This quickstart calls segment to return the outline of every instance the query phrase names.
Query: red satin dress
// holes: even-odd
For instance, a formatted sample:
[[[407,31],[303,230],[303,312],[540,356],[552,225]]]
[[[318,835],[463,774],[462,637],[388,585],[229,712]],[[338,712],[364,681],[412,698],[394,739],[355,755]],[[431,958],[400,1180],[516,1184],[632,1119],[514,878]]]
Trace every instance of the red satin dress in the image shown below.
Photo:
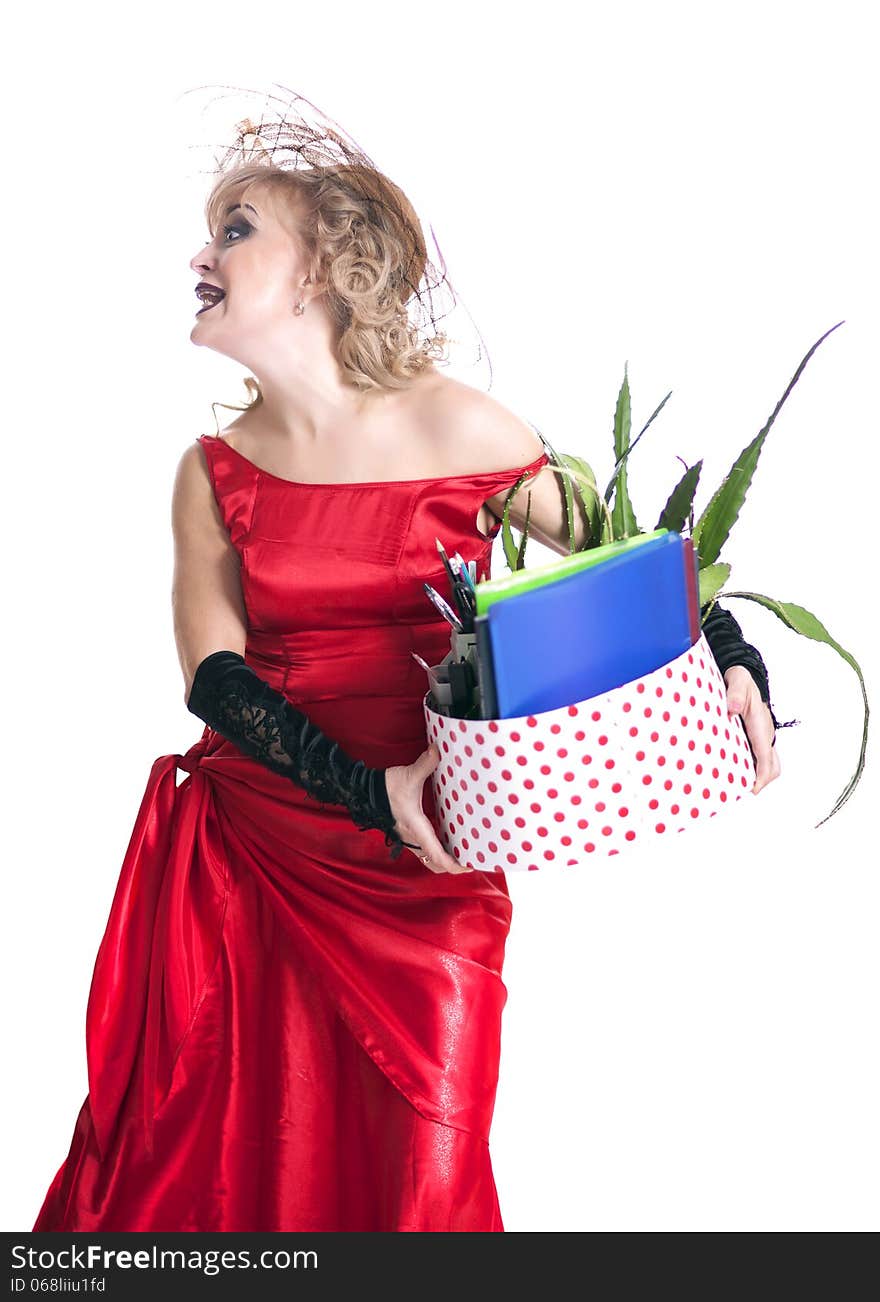
[[[500,976],[512,907],[503,874],[433,874],[407,849],[393,862],[381,831],[358,829],[343,807],[323,805],[207,727],[189,751],[156,759],[140,806],[96,960],[85,1019],[89,1092],[78,1115],[69,1152],[47,1192],[34,1231],[503,1231],[488,1143],[498,1077],[502,1009],[508,994]],[[434,538],[488,574],[492,541],[475,527],[480,505],[549,458],[506,472],[385,483],[313,484],[291,482],[262,471],[218,436],[199,437],[223,520],[239,556],[248,623],[245,661],[354,757],[376,767],[412,764],[427,746],[422,707],[427,678],[410,653],[437,664],[449,650],[449,629],[424,595],[423,582],[449,590]],[[425,784],[422,806],[437,828],[430,782]]]

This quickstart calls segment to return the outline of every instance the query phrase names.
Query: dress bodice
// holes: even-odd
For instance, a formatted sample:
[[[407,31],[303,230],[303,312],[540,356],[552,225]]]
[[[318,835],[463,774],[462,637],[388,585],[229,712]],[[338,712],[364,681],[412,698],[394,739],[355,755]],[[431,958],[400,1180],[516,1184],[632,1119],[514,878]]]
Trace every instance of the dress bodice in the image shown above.
[[[421,705],[427,686],[426,675],[410,654],[414,651],[432,665],[448,654],[450,629],[424,594],[426,580],[449,600],[448,582],[435,542],[438,537],[449,555],[459,552],[465,561],[475,560],[478,579],[489,576],[493,541],[501,526],[497,520],[486,537],[476,527],[480,508],[493,495],[514,485],[524,473],[534,474],[549,460],[545,451],[526,466],[485,473],[390,482],[318,484],[285,480],[262,470],[218,436],[202,435],[198,440],[204,452],[221,515],[241,562],[241,582],[248,623],[245,660],[296,705],[356,702],[362,727],[367,699],[385,703],[386,740],[395,736],[394,718],[409,718],[408,725],[395,731],[401,741],[414,732],[425,744]]]

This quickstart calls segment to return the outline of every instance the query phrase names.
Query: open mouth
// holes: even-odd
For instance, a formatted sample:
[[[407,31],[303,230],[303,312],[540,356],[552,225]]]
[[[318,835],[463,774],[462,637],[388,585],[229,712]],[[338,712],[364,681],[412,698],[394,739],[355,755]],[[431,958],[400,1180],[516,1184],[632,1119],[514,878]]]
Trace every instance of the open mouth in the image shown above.
[[[225,294],[223,291],[213,290],[206,290],[198,291],[198,296],[203,305],[197,312],[196,315],[201,315],[213,308],[225,298]]]

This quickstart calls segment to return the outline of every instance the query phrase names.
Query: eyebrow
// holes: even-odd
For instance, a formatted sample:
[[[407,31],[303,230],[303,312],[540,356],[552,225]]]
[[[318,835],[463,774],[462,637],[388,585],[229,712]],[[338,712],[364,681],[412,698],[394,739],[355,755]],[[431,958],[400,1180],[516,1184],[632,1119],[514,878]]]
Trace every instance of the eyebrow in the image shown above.
[[[247,208],[257,216],[257,210],[251,205],[246,203],[244,205],[238,204],[230,206],[226,210],[226,216],[230,215],[241,207]]]

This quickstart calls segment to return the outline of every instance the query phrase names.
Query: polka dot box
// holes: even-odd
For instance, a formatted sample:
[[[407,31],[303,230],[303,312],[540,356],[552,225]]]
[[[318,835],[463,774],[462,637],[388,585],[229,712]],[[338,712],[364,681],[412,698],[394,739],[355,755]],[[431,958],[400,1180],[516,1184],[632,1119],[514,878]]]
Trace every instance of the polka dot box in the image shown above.
[[[437,743],[442,758],[431,777],[441,843],[458,861],[483,871],[522,871],[587,864],[595,855],[612,855],[659,836],[667,837],[730,807],[752,789],[755,773],[751,750],[740,717],[727,718],[725,683],[703,634],[691,648],[669,663],[619,688],[578,703],[528,716],[495,720],[462,720],[439,715],[424,701],[428,743]]]

